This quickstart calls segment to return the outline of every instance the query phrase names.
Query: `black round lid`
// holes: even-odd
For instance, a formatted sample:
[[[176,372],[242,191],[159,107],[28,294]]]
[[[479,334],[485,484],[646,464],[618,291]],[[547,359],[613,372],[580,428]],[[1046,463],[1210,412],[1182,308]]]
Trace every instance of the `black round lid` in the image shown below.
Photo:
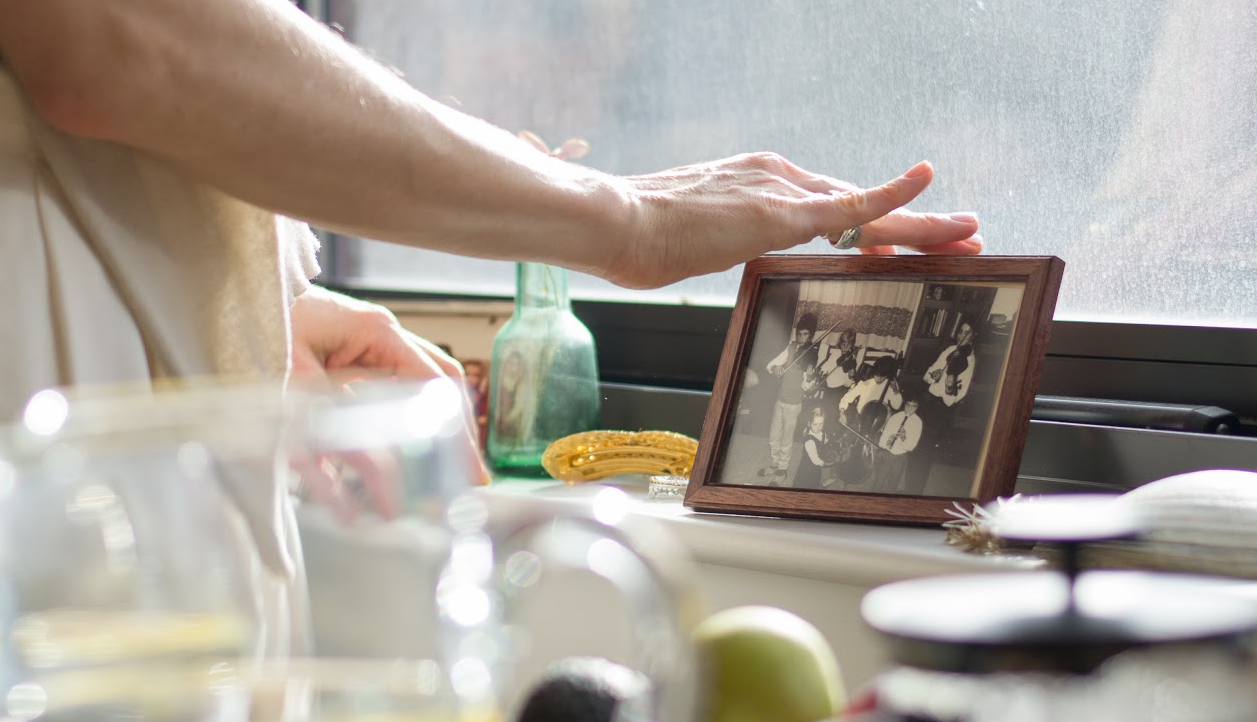
[[[884,585],[867,594],[861,608],[867,624],[888,636],[897,662],[927,669],[963,672],[1023,671],[1036,670],[1086,672],[1118,652],[1138,646],[1239,639],[1257,630],[1257,584],[1211,577],[1123,571],[1092,571],[1077,576],[1072,595],[1068,576],[1052,570],[923,578]]]

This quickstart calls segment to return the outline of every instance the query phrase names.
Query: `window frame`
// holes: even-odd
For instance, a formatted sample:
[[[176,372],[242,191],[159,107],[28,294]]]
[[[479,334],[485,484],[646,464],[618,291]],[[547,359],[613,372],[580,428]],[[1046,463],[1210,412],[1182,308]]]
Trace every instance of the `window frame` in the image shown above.
[[[1219,407],[1235,413],[1244,422],[1243,435],[1257,434],[1257,335],[1253,329],[1055,320],[1037,394],[1083,398]],[[575,299],[572,308],[594,335],[603,382],[702,391],[711,391],[733,307],[692,306]],[[348,294],[388,303],[392,300],[504,301],[511,298],[383,291],[363,286],[336,286],[334,274],[324,282]]]

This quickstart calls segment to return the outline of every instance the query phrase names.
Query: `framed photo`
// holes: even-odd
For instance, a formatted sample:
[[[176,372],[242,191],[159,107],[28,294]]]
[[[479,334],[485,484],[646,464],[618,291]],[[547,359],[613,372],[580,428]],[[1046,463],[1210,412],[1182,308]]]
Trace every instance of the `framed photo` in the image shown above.
[[[765,256],[746,265],[684,503],[695,510],[792,517],[914,523],[943,522],[954,501],[984,503],[1013,491],[1064,264],[1056,257],[838,256]]]

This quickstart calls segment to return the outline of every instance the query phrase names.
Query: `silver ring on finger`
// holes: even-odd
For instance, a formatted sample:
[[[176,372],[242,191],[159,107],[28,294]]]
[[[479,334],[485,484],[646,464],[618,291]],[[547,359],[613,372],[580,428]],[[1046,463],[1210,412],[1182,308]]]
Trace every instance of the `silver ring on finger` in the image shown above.
[[[858,225],[842,232],[836,239],[826,235],[825,237],[834,248],[841,250],[848,250],[856,247],[862,233],[862,227]]]

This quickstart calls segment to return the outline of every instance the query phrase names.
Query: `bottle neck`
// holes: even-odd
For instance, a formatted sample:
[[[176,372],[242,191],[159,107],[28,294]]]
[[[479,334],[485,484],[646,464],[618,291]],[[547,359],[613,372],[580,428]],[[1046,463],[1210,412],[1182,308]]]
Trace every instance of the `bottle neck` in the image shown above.
[[[568,294],[566,269],[540,263],[522,262],[517,264],[516,307],[522,310],[533,309],[547,309],[570,310],[570,300]]]

